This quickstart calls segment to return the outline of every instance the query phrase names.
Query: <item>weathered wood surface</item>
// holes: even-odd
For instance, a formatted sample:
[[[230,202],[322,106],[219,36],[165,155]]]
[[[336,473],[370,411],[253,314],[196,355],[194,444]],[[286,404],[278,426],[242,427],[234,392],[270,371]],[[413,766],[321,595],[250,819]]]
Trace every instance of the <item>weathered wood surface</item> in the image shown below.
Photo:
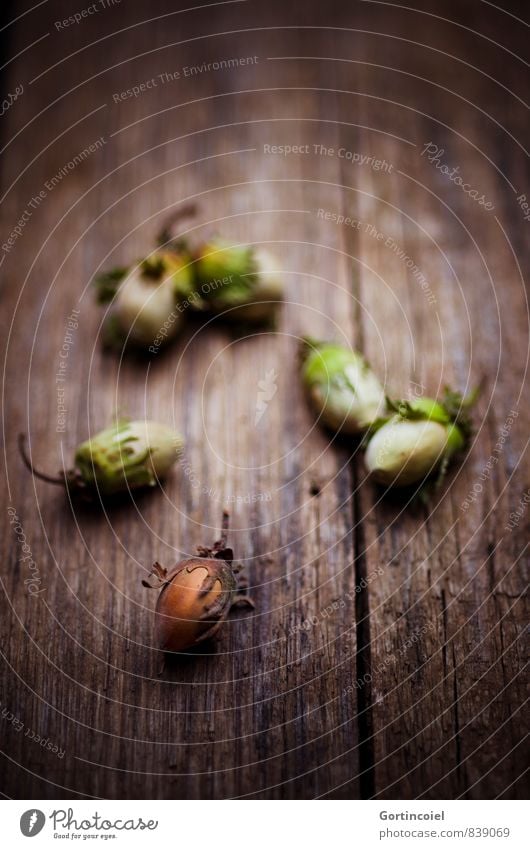
[[[3,507],[1,793],[7,797],[494,798],[523,796],[524,679],[523,601],[529,510],[510,531],[506,526],[530,487],[527,448],[530,413],[525,393],[528,344],[528,224],[516,198],[527,189],[528,26],[523,5],[510,4],[509,13],[486,3],[416,3],[417,11],[384,3],[262,4],[250,0],[179,12],[173,3],[121,3],[59,31],[53,24],[72,13],[69,3],[45,3],[3,31],[11,60],[4,70],[3,91],[25,90],[2,118],[2,243],[40,189],[46,190],[2,264],[4,458],[7,468]],[[147,252],[168,211],[191,198],[201,207],[190,232],[223,231],[228,237],[271,245],[284,267],[289,296],[276,329],[237,337],[220,323],[189,325],[175,345],[146,363],[102,352],[100,318],[89,284],[96,269]],[[341,339],[363,349],[394,394],[435,390],[447,381],[463,390],[485,378],[477,419],[480,425],[466,464],[454,471],[428,510],[385,497],[366,481],[359,449],[318,430],[303,400],[296,369],[296,339],[307,333]],[[186,458],[162,490],[107,512],[72,509],[62,492],[30,479],[16,455],[16,434],[28,430],[34,462],[54,470],[88,432],[103,426],[116,409],[174,423],[187,437]],[[257,610],[233,617],[211,654],[166,664],[152,642],[153,598],[139,583],[155,558],[167,564],[215,538],[223,506],[230,503],[233,545],[247,572]],[[421,154],[428,141],[444,149],[441,159],[495,206],[488,212]],[[259,381],[274,369],[278,389],[259,425],[253,423]],[[61,353],[66,353],[66,433],[57,433],[57,371]],[[105,142],[49,191],[45,186],[75,155],[102,136]],[[184,76],[184,67],[256,55],[256,63]],[[307,152],[284,156],[265,153],[264,145],[308,145]],[[29,594],[25,539],[37,571],[39,595]],[[157,85],[117,103],[113,95],[154,78]],[[348,216],[358,224],[324,220],[318,209]],[[32,734],[48,738],[65,757],[39,747]],[[337,154],[341,148],[374,161],[353,162]],[[67,319],[79,309],[78,326],[67,338]],[[11,19],[30,6],[12,4]]]

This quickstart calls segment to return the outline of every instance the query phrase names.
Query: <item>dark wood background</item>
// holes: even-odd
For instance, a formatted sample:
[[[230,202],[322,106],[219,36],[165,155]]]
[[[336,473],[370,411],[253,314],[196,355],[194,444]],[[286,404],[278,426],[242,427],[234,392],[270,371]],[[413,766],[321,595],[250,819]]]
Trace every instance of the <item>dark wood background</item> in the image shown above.
[[[24,14],[32,4],[8,4],[2,36],[7,50],[2,96],[23,84],[24,92],[2,117],[2,244],[35,196],[74,156],[102,136],[105,142],[35,204],[12,250],[2,252],[3,448],[6,465],[2,544],[1,792],[5,797],[216,798],[510,798],[524,796],[524,575],[530,511],[523,505],[530,486],[527,447],[530,413],[527,399],[528,307],[523,280],[528,271],[530,225],[517,199],[528,188],[528,10],[525,3],[449,2],[236,2],[203,4],[117,2],[64,29],[54,24],[75,11],[71,3],[49,1]],[[236,335],[224,325],[189,324],[175,345],[148,362],[113,356],[100,347],[101,316],[89,284],[96,269],[147,253],[167,213],[191,198],[200,205],[189,231],[198,236],[218,230],[233,239],[270,245],[284,269],[288,297],[276,330]],[[486,378],[476,415],[477,433],[465,464],[455,469],[428,509],[387,497],[367,482],[358,447],[320,432],[304,402],[297,375],[296,340],[304,333],[343,340],[363,350],[395,396],[419,385],[432,394],[447,381],[463,391]],[[35,463],[53,471],[69,460],[76,444],[118,410],[174,423],[187,439],[186,457],[160,490],[106,512],[72,507],[61,491],[31,479],[16,454],[16,434],[27,430]],[[235,615],[207,655],[166,663],[152,640],[154,597],[140,583],[155,558],[168,565],[216,536],[223,506],[230,502],[233,546],[246,568],[257,610]],[[494,208],[487,211],[421,153],[429,141]],[[273,368],[278,388],[261,422],[253,425],[258,383]],[[66,350],[66,433],[57,433],[57,367]],[[183,68],[221,60],[257,56],[253,64],[186,76]],[[43,592],[29,595],[25,538]],[[310,145],[308,154],[266,154],[264,145]],[[380,170],[338,156],[340,149],[387,162]],[[157,86],[118,103],[113,95],[154,78]],[[351,216],[358,227],[321,220],[318,209]],[[79,324],[64,350],[68,315],[79,309]],[[36,733],[64,752],[63,758],[37,744]],[[430,289],[421,286],[405,258],[416,264]],[[525,513],[510,531],[510,512]],[[405,259],[384,242],[392,238]]]

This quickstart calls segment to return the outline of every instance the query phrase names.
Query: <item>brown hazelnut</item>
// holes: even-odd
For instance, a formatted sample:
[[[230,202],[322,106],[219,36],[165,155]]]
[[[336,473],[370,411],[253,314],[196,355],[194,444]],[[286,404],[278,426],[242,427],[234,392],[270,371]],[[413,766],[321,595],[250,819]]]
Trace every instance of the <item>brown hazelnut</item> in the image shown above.
[[[236,577],[239,567],[233,567],[233,551],[226,547],[226,535],[221,538],[211,549],[200,547],[198,556],[180,561],[169,571],[156,562],[153,567],[153,571],[147,580],[143,581],[144,586],[161,589],[156,605],[155,624],[158,643],[165,652],[181,652],[191,648],[215,635],[232,608],[237,605],[254,606],[251,600],[239,591]],[[225,515],[225,528],[227,519]]]

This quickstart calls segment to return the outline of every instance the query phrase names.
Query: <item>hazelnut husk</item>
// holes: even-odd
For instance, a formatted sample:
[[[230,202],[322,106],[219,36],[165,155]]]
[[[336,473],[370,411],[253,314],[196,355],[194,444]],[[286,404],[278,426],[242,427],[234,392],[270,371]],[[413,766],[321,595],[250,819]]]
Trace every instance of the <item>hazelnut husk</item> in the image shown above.
[[[64,471],[58,476],[51,476],[36,470],[26,450],[24,434],[19,434],[19,450],[24,463],[34,476],[47,482],[64,486],[71,495],[78,495],[87,501],[113,497],[135,489],[155,486],[168,472],[181,455],[184,442],[180,435],[164,424],[146,420],[131,421],[123,417],[84,442],[76,449],[73,468]]]
[[[386,486],[407,486],[424,481],[436,471],[435,488],[441,485],[451,459],[466,448],[472,434],[472,425],[468,411],[478,397],[479,387],[465,397],[447,387],[440,401],[424,396],[408,400],[393,401],[387,397],[386,402],[391,415],[379,419],[372,428],[367,445],[365,457],[366,468],[375,481]],[[428,490],[422,488],[422,494]]]
[[[240,568],[233,565],[233,550],[226,547],[226,537],[224,533],[222,537],[212,548],[199,547],[197,556],[180,561],[169,571],[156,562],[148,579],[142,581],[144,586],[161,590],[157,600],[155,615],[156,640],[163,651],[177,653],[191,649],[214,636],[234,606],[255,606],[250,598],[244,594],[242,585],[237,582],[236,576]],[[227,514],[224,515],[224,528],[227,521]]]

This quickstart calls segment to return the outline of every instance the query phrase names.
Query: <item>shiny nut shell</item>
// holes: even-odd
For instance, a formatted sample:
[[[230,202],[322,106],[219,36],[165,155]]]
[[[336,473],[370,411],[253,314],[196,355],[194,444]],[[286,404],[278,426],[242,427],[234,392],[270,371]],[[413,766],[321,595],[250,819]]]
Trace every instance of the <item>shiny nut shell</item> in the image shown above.
[[[156,629],[159,645],[164,651],[181,652],[214,635],[228,614],[236,586],[236,582],[230,566],[223,560],[202,557],[190,559],[179,564],[168,576],[167,581],[158,598],[156,609]]]

